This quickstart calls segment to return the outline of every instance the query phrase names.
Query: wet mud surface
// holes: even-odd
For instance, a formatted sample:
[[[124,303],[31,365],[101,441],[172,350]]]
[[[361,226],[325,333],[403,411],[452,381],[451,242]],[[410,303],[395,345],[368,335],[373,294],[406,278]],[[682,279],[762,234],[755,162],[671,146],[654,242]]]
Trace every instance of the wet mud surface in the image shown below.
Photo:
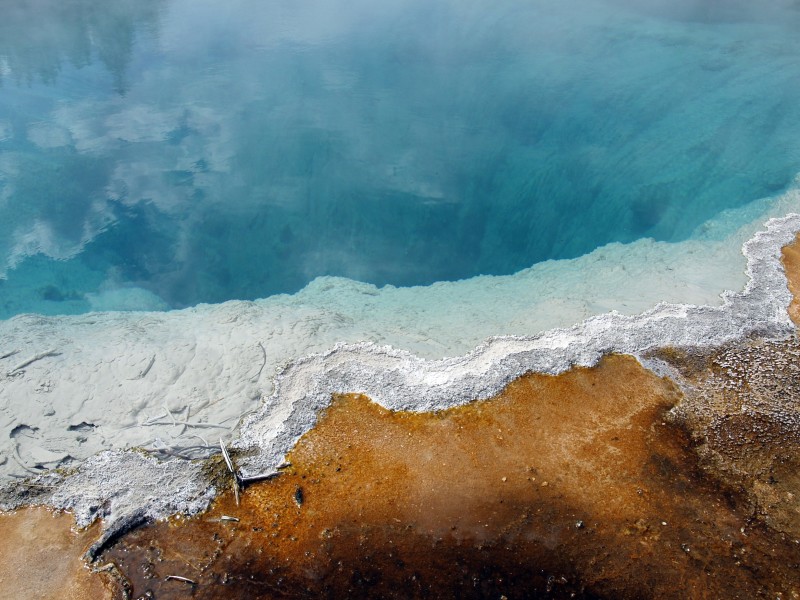
[[[84,552],[99,534],[99,527],[95,526],[83,531],[72,530],[74,520],[71,514],[54,512],[37,506],[10,513],[0,513],[0,600],[36,599],[43,600],[60,600],[67,598],[78,600],[107,600],[119,596],[118,587],[108,573],[93,573],[81,559]]]
[[[782,261],[787,277],[787,281],[790,292],[792,293],[793,299],[788,309],[789,316],[796,325],[800,326],[800,233],[793,243],[786,246],[782,249]]]
[[[131,598],[428,598],[531,598],[664,598],[791,598],[800,593],[800,546],[791,528],[760,519],[747,490],[716,479],[699,457],[698,440],[685,429],[687,418],[672,411],[684,396],[672,381],[659,378],[628,357],[609,356],[593,369],[575,369],[561,376],[528,375],[514,382],[498,398],[432,414],[392,413],[361,396],[340,396],[287,457],[291,464],[278,478],[245,488],[238,507],[231,493],[221,497],[209,512],[193,519],[152,524],[129,534],[100,557],[117,565],[129,582]]]

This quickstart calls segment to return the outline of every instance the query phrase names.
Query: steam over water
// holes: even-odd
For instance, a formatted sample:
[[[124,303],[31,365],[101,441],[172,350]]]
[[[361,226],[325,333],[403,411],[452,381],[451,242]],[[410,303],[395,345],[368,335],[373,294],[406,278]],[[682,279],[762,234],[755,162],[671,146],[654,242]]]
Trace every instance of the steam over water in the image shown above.
[[[390,0],[386,2],[202,0],[24,0],[4,8],[0,26],[0,274],[0,319],[24,312],[58,314],[110,309],[163,309],[296,292],[318,276],[337,275],[381,286],[425,285],[486,274],[508,275],[548,259],[575,258],[606,244],[650,238],[666,242],[721,239],[770,207],[752,201],[775,196],[791,185],[800,166],[800,9],[792,2],[581,0]],[[726,209],[743,208],[721,229],[703,225]]]
[[[611,351],[637,356],[660,347],[719,346],[750,335],[780,338],[796,331],[785,310],[791,299],[779,256],[800,228],[800,5],[793,1],[541,0],[21,0],[4,5],[0,21],[0,459],[0,483],[41,473],[46,504],[73,510],[80,525],[102,516],[110,535],[142,518],[201,510],[217,492],[195,460],[217,452],[216,438],[236,452],[238,473],[246,477],[272,472],[337,393],[359,392],[391,410],[433,411],[490,397],[527,372],[559,374],[576,365],[591,366]],[[13,489],[6,508],[31,499],[26,486]]]

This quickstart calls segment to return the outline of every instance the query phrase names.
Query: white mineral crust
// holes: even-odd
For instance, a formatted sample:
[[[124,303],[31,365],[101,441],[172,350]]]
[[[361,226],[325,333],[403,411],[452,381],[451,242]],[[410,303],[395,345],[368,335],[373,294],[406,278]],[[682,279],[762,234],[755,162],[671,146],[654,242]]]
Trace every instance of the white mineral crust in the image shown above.
[[[57,464],[78,466],[71,476],[46,471],[37,481],[42,485],[6,483],[1,499],[6,508],[34,500],[73,510],[80,525],[102,517],[109,533],[143,519],[201,510],[216,492],[201,474],[200,463],[178,459],[160,461],[125,448],[138,447],[159,450],[159,457],[210,449],[221,436],[235,449],[250,449],[236,458],[242,477],[270,474],[336,393],[361,392],[389,409],[420,411],[439,409],[494,395],[515,378],[526,372],[560,373],[574,365],[591,366],[609,351],[636,354],[661,346],[713,346],[751,334],[780,338],[794,331],[786,310],[791,298],[780,260],[780,251],[800,230],[800,214],[771,220],[743,246],[748,280],[742,292],[724,292],[716,305],[659,304],[638,314],[608,313],[590,317],[569,328],[553,328],[534,335],[488,337],[487,331],[542,331],[542,322],[520,310],[518,279],[545,274],[551,265],[506,278],[483,278],[412,289],[420,304],[412,306],[397,297],[410,292],[330,278],[316,281],[300,293],[253,302],[235,302],[162,313],[96,313],[72,317],[21,316],[0,323],[0,423],[6,480],[43,471]],[[633,269],[630,287],[637,293],[641,274],[613,247],[576,260],[578,271],[604,253]],[[668,292],[670,268],[698,263],[700,251],[687,244],[663,271],[668,283],[656,293]],[[499,300],[468,305],[475,314],[450,314],[466,298],[479,297],[490,283]],[[716,260],[713,249],[725,243],[706,245],[708,261]],[[440,315],[448,328],[435,329]],[[579,321],[567,310],[566,323]],[[347,304],[335,300],[346,295]]]

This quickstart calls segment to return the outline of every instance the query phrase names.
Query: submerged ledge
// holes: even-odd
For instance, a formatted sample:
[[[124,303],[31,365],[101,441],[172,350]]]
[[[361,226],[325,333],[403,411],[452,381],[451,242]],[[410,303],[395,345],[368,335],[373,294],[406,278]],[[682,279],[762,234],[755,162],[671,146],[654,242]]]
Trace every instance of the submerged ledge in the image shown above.
[[[621,314],[638,315],[664,301],[717,307],[723,304],[722,289],[742,290],[747,282],[742,246],[771,217],[800,211],[800,188],[796,187],[777,197],[764,199],[722,214],[704,225],[695,238],[674,245],[642,239],[627,245],[613,244],[576,259],[541,263],[511,276],[487,276],[417,288],[381,288],[340,278],[322,277],[297,294],[246,302],[203,305],[180,311],[137,313],[98,313],[58,317],[23,315],[0,323],[0,455],[0,483],[55,468],[74,468],[101,451],[138,448],[160,459],[205,457],[214,452],[220,436],[228,443],[237,436],[239,420],[273,394],[276,374],[286,365],[305,356],[328,352],[338,343],[372,342],[375,347],[387,345],[427,360],[465,356],[493,335],[506,334],[537,336],[619,308]]]
[[[150,592],[161,598],[303,597],[309,594],[360,597],[530,596],[533,592],[559,597],[698,597],[708,594],[743,598],[765,593],[786,598],[800,593],[800,482],[800,407],[794,397],[800,381],[797,302],[800,285],[800,241],[784,248],[800,229],[800,214],[772,221],[744,247],[751,282],[742,293],[727,293],[721,308],[662,305],[635,318],[612,314],[528,338],[494,338],[462,358],[427,361],[393,349],[366,344],[347,345],[289,364],[280,375],[272,399],[244,422],[232,456],[241,475],[280,473],[268,481],[247,485],[238,504],[228,488],[231,479],[222,459],[161,462],[143,453],[114,451],[92,457],[73,473],[53,472],[4,488],[5,508],[39,503],[71,510],[82,525],[101,517],[105,531],[66,532],[72,517],[60,517],[53,530],[60,540],[53,555],[65,584],[49,597],[70,592],[74,597],[113,598]],[[42,514],[21,509],[0,521],[22,564],[30,564],[43,551],[26,526],[42,527]],[[7,564],[0,569],[0,590],[18,585]],[[97,575],[87,578],[77,558],[86,549]],[[174,513],[197,513],[212,503],[211,510],[193,518],[151,522]],[[15,575],[36,579],[36,570]],[[276,468],[288,455],[289,467]]]
[[[744,245],[749,280],[743,292],[726,292],[720,307],[662,304],[636,317],[611,313],[589,319],[569,329],[556,329],[532,337],[498,337],[489,340],[465,356],[428,361],[411,353],[367,343],[339,345],[327,353],[308,356],[290,363],[276,378],[275,390],[259,409],[245,418],[238,430],[239,438],[233,443],[240,475],[247,478],[273,474],[285,455],[315,423],[318,414],[328,406],[334,393],[363,393],[388,410],[435,411],[494,396],[515,379],[529,372],[556,374],[575,366],[592,366],[606,354],[621,353],[639,356],[661,347],[713,347],[750,336],[785,338],[795,331],[787,312],[791,298],[781,261],[781,248],[791,242],[800,227],[800,214],[770,220],[765,227]],[[208,476],[203,461],[162,461],[144,452],[115,450],[95,454],[73,471],[51,471],[27,481],[4,486],[3,507],[10,508],[31,503],[43,503],[73,511],[80,526],[103,518],[107,538],[144,521],[181,513],[190,514],[203,510],[219,491]],[[252,381],[251,365],[246,368]]]
[[[309,356],[291,363],[276,378],[275,391],[260,409],[244,419],[235,446],[245,452],[240,464],[244,477],[252,477],[273,470],[303,433],[313,426],[317,414],[329,404],[332,394],[354,392],[365,394],[389,410],[434,411],[494,396],[513,380],[528,372],[558,374],[574,366],[592,366],[603,356],[611,352],[638,355],[660,347],[713,347],[748,336],[785,337],[795,330],[786,310],[792,299],[781,263],[781,248],[791,242],[800,227],[800,215],[794,214],[771,221],[742,247],[747,260],[748,283],[742,292],[724,292],[721,307],[661,304],[638,316],[628,316],[612,313],[591,318],[569,329],[555,329],[533,337],[495,337],[464,356],[433,361],[416,357],[410,353],[366,343],[338,346],[327,353]]]

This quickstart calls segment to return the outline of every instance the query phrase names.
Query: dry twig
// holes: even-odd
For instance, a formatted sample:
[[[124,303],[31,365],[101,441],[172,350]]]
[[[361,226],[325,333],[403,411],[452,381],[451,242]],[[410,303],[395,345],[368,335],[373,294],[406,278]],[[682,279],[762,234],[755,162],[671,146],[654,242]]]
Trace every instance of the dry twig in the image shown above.
[[[231,473],[235,475],[234,467],[231,459],[228,453],[222,438],[220,438],[219,440],[221,451],[222,449],[222,454],[227,466]]]
[[[237,474],[230,456],[221,437],[219,440],[223,456],[227,466],[233,477],[233,488],[237,507],[240,502],[240,488],[239,477]]]
[[[190,584],[191,585],[197,585],[197,582],[188,578],[176,575],[169,575],[165,577],[165,580],[174,580],[179,581]]]

